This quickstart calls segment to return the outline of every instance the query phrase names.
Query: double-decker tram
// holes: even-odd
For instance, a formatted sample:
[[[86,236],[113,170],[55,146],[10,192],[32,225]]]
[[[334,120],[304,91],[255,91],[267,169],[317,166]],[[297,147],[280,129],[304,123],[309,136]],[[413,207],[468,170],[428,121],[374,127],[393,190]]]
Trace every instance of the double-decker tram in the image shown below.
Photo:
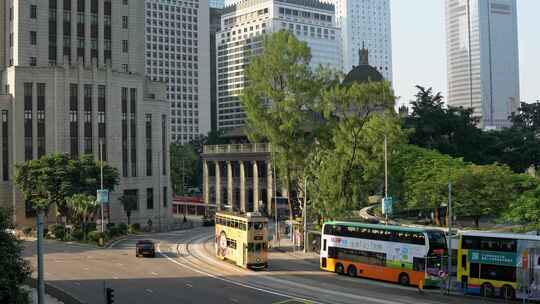
[[[414,228],[398,226],[336,221],[324,223],[321,240],[320,265],[321,269],[342,274],[347,274],[353,277],[363,277],[409,285],[435,286],[439,284],[442,277],[446,275],[443,265],[447,252],[446,240],[444,231],[433,229]]]
[[[532,235],[482,232],[462,232],[459,239],[458,250],[458,257],[457,280],[466,292],[491,297],[499,296],[508,299],[520,298],[518,299],[540,300],[540,237]]]
[[[267,267],[268,247],[268,219],[256,213],[241,214],[225,212],[218,212],[215,216],[215,248],[217,257],[228,260],[243,268],[259,269]]]

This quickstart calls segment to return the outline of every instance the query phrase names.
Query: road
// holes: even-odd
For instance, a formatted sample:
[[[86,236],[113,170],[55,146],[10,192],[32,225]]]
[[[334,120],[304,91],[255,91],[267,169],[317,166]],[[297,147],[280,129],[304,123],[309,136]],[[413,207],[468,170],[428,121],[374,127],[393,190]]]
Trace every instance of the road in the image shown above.
[[[115,291],[115,303],[288,303],[293,299],[318,303],[356,303],[375,304],[488,303],[488,300],[474,297],[453,297],[445,296],[433,291],[421,294],[414,288],[356,278],[351,278],[320,271],[317,265],[303,260],[296,259],[285,253],[272,252],[269,258],[270,266],[268,270],[258,272],[242,269],[212,257],[212,228],[195,228],[197,229],[152,235],[150,238],[158,242],[159,254],[154,258],[135,258],[134,248],[137,237],[117,243],[112,249],[98,249],[88,246],[47,241],[45,247],[45,277],[48,282],[69,292],[78,298],[88,303],[103,303],[103,286],[112,287]],[[25,255],[30,261],[35,262],[35,243],[29,242],[26,247]]]

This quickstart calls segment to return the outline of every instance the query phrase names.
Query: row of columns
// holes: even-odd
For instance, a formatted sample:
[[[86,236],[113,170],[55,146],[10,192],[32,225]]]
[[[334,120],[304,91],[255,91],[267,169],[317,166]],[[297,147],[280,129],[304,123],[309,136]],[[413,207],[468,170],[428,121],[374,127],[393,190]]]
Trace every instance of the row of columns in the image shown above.
[[[238,161],[239,165],[240,183],[239,187],[240,193],[239,198],[240,211],[244,213],[251,211],[247,209],[247,198],[246,194],[248,189],[246,181],[246,164],[249,163],[252,167],[253,182],[252,186],[253,192],[253,207],[255,212],[260,209],[259,202],[262,199],[259,195],[259,163],[256,161],[245,162],[247,161]],[[215,202],[218,211],[223,209],[221,196],[222,192],[221,176],[222,172],[221,171],[220,161],[214,161],[215,171]],[[226,161],[226,171],[227,202],[229,206],[234,206],[234,194],[233,170],[232,161]],[[271,214],[271,205],[270,203],[273,196],[273,182],[272,165],[270,161],[266,161],[267,171],[266,181],[267,183],[267,209],[268,214]],[[203,198],[206,203],[210,203],[210,186],[209,165],[206,159],[203,163]]]

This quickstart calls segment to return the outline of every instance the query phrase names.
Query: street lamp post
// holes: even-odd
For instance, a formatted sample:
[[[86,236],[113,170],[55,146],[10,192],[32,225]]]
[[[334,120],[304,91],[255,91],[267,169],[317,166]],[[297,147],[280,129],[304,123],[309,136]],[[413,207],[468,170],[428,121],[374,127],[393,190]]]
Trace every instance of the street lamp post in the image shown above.
[[[100,139],[99,143],[100,163],[100,190],[103,191],[103,183],[104,185],[103,178],[103,139]],[[101,231],[103,234],[104,230],[104,205],[102,201],[100,205],[101,213]]]
[[[307,251],[308,236],[307,229],[307,195],[308,191],[307,176],[305,176],[304,179],[304,184],[305,188],[304,195],[303,217],[304,237],[303,252],[306,253]]]
[[[449,230],[448,247],[448,282],[447,291],[449,294],[451,290],[452,268],[451,270],[452,264],[452,260],[451,262],[452,254],[452,235],[453,237],[452,228],[452,222],[453,218],[452,209],[452,184],[453,183],[449,182],[448,187],[448,226]]]

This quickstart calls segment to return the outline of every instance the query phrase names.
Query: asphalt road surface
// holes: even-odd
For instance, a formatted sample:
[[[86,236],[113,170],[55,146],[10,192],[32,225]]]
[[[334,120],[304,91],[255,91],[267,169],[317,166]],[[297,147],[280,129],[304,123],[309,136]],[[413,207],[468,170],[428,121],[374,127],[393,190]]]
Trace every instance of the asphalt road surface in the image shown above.
[[[130,238],[118,243],[110,249],[98,249],[88,246],[49,241],[45,245],[45,278],[47,282],[67,291],[76,297],[88,303],[104,304],[104,286],[113,287],[115,303],[262,303],[296,303],[415,304],[448,303],[470,304],[502,302],[496,300],[473,297],[444,296],[437,291],[420,292],[415,288],[357,278],[351,278],[320,271],[317,265],[308,261],[296,259],[285,253],[272,252],[269,257],[269,270],[256,272],[243,269],[217,259],[213,255],[213,228],[195,228],[197,229]],[[140,238],[151,239],[158,243],[158,252],[155,258],[135,258],[135,241]],[[35,242],[26,242],[25,257],[35,264]]]

